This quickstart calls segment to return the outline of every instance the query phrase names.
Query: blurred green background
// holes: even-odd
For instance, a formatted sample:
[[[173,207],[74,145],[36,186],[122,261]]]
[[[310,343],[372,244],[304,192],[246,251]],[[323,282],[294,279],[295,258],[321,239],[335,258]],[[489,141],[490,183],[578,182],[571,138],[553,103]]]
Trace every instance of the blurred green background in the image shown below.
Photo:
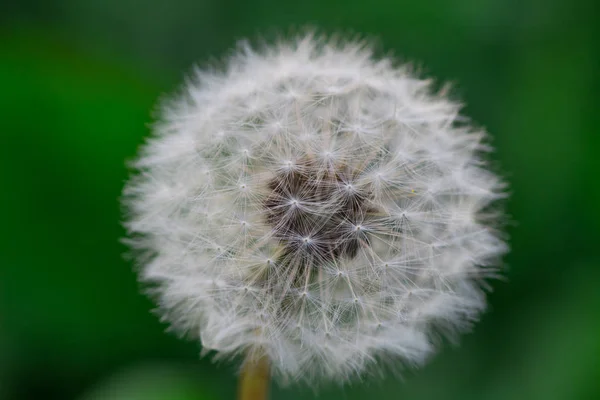
[[[431,0],[403,2],[398,0],[182,0],[174,1],[110,0],[4,0],[0,12],[0,400],[77,399],[158,400],[233,399],[235,394],[234,366],[199,359],[199,344],[177,340],[149,311],[153,305],[139,293],[131,263],[122,257],[119,197],[127,172],[124,161],[133,157],[147,132],[153,107],[160,95],[173,91],[195,62],[203,63],[226,52],[238,39],[289,31],[289,27],[311,24],[323,30],[366,33],[379,40],[381,53],[392,51],[404,60],[416,61],[426,75],[456,82],[455,93],[468,104],[464,112],[492,132],[499,169],[510,180],[512,195],[508,208],[512,252],[507,257],[506,281],[495,283],[489,310],[473,333],[464,336],[458,349],[448,346],[421,371],[407,373],[403,381],[393,378],[341,388],[330,385],[318,393],[322,399],[503,399],[600,399],[600,101],[600,7],[596,0]],[[315,396],[308,388],[273,389],[272,399],[309,399]]]

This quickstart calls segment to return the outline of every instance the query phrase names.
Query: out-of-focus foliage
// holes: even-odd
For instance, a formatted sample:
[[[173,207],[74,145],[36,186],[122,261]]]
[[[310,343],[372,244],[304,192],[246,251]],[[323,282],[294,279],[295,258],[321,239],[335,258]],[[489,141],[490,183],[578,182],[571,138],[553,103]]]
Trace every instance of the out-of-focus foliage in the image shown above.
[[[419,1],[352,0],[283,2],[274,0],[180,1],[88,0],[8,1],[0,15],[0,400],[67,399],[234,399],[235,369],[230,365],[212,365],[208,359],[198,360],[199,346],[163,333],[165,327],[149,311],[153,304],[139,293],[132,263],[122,257],[119,197],[127,172],[125,161],[133,156],[148,131],[153,106],[162,94],[173,91],[194,62],[206,62],[234,45],[237,39],[288,31],[288,27],[311,24],[325,31],[363,32],[379,40],[381,53],[393,51],[401,60],[414,61],[424,74],[455,82],[455,92],[468,104],[465,113],[492,132],[500,171],[508,177],[513,195],[507,205],[512,251],[507,258],[506,282],[495,282],[488,312],[472,334],[463,337],[459,348],[448,347],[420,372],[407,372],[403,381],[392,377],[347,388],[323,388],[320,398],[442,399],[600,399],[600,254],[597,249],[600,236],[600,113],[598,109],[600,58],[599,8],[594,0]],[[313,399],[312,391],[295,387],[274,390],[273,399]]]

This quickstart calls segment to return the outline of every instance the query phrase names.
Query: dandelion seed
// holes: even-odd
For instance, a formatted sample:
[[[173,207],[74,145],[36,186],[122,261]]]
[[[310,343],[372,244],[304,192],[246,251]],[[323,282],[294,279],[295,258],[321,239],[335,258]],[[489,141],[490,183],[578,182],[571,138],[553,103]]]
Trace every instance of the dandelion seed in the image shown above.
[[[205,350],[213,350],[221,359],[246,355],[281,382],[304,381],[315,384],[323,380],[345,381],[372,371],[392,360],[413,366],[422,365],[434,350],[439,333],[451,336],[468,329],[486,307],[482,281],[497,274],[494,266],[508,248],[491,222],[500,220],[488,207],[504,196],[502,180],[486,169],[481,153],[490,149],[481,130],[468,126],[459,115],[459,105],[441,94],[432,93],[430,82],[416,78],[407,67],[394,67],[389,59],[375,60],[365,44],[332,42],[311,35],[258,52],[242,45],[223,72],[200,71],[186,85],[184,93],[165,106],[151,138],[143,148],[135,166],[141,172],[130,180],[124,191],[128,212],[126,224],[134,247],[142,251],[140,279],[152,285],[163,317],[179,332],[200,340]]]

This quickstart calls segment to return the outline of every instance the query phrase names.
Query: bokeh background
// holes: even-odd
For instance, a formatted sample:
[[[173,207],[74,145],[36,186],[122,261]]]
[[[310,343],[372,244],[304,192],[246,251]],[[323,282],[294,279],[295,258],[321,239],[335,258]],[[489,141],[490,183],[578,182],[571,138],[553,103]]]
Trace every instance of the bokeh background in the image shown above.
[[[317,393],[322,399],[504,399],[600,399],[600,75],[600,7],[596,0],[333,0],[3,0],[0,13],[0,400],[82,399],[151,400],[234,399],[235,393],[234,365],[217,365],[199,357],[200,345],[176,339],[149,311],[153,304],[139,293],[131,262],[122,257],[119,197],[127,172],[125,161],[132,158],[147,132],[157,98],[176,89],[191,66],[220,56],[243,37],[267,36],[309,24],[328,32],[362,32],[378,40],[380,53],[393,53],[420,66],[424,75],[455,82],[455,93],[468,104],[464,112],[492,133],[499,170],[509,179],[513,195],[507,205],[512,252],[506,257],[506,281],[496,282],[489,309],[473,333],[463,336],[460,347],[448,346],[422,370],[376,382],[359,382],[349,387],[326,386]],[[316,396],[309,388],[273,389],[272,399],[309,399]]]

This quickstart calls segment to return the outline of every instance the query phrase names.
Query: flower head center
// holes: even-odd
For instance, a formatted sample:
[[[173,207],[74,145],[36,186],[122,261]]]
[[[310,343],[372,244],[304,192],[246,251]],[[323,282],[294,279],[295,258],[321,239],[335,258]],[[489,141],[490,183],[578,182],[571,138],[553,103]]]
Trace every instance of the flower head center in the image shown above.
[[[264,206],[267,212],[267,222],[271,225],[275,237],[285,249],[283,257],[298,262],[316,264],[342,258],[351,259],[357,255],[362,245],[368,245],[368,235],[348,235],[351,230],[364,232],[364,222],[373,216],[376,210],[372,203],[370,194],[350,182],[356,172],[348,170],[347,166],[337,166],[333,171],[320,169],[317,163],[309,160],[303,160],[300,168],[275,175],[268,183],[270,193],[264,202]]]

